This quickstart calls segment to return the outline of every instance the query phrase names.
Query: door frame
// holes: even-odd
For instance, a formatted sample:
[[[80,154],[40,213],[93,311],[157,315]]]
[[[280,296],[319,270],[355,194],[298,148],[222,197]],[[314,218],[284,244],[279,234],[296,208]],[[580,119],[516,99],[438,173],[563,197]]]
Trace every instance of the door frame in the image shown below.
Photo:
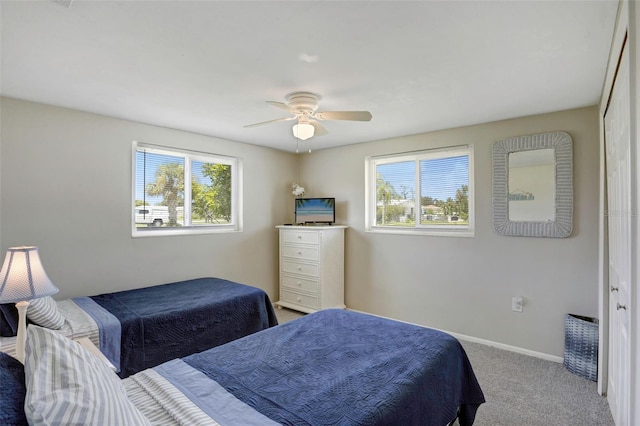
[[[628,31],[628,15],[624,0],[618,4],[618,14],[614,31],[599,108],[599,137],[600,141],[599,188],[599,267],[598,271],[599,289],[598,299],[599,335],[598,377],[597,386],[599,394],[606,395],[607,391],[608,375],[609,316],[608,240],[607,199],[605,130],[604,121],[613,87],[620,56]]]
[[[637,401],[640,397],[640,316],[638,312],[640,308],[640,136],[640,55],[640,5],[637,1],[621,0],[618,6],[618,13],[599,108],[600,157],[599,242],[599,305],[598,312],[600,321],[599,334],[598,381],[598,393],[606,396],[608,377],[609,312],[608,240],[606,211],[607,207],[604,124],[604,118],[613,86],[619,58],[626,39],[627,46],[629,50],[630,100],[630,127],[632,195],[631,205],[632,215],[631,224],[632,230],[631,241],[632,259],[629,301],[630,317],[630,360],[631,364],[629,406],[631,424],[640,424],[640,405]]]

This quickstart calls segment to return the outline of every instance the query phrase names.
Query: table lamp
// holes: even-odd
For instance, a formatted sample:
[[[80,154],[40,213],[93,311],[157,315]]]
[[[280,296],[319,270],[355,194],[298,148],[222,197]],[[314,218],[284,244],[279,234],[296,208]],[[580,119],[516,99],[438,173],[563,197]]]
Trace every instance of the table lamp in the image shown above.
[[[0,303],[15,303],[19,316],[16,344],[16,357],[19,361],[24,362],[25,354],[26,326],[26,316],[29,300],[55,294],[59,291],[49,279],[41,263],[38,253],[38,248],[34,246],[9,247],[0,273]]]

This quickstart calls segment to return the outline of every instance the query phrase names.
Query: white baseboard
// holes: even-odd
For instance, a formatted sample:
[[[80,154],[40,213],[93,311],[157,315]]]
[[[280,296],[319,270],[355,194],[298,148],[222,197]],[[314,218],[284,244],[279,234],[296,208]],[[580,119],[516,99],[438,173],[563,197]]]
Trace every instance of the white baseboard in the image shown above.
[[[422,327],[435,329],[449,334],[461,340],[482,344],[500,349],[522,354],[558,363],[563,363],[563,358],[556,356],[510,345],[470,336],[426,326],[383,316],[348,308],[347,310],[371,315],[397,321]]]

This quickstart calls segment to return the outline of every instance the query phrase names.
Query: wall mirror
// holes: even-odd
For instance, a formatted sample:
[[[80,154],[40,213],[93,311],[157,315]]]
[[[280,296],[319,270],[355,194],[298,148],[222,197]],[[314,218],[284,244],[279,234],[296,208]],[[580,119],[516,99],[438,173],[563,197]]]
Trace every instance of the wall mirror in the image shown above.
[[[495,142],[492,148],[493,174],[493,221],[495,230],[501,235],[563,238],[570,236],[572,229],[573,205],[573,166],[572,139],[567,132],[553,132],[541,134],[509,138]]]

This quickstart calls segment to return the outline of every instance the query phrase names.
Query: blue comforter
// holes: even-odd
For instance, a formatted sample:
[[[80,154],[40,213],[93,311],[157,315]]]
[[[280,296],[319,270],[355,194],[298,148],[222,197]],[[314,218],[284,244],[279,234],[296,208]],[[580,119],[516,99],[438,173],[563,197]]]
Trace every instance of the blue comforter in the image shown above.
[[[181,282],[99,295],[90,297],[117,318],[121,325],[121,340],[120,377],[124,378],[141,370],[155,366],[172,359],[187,356],[234,340],[276,325],[277,321],[272,305],[267,294],[261,289],[217,278],[201,278]]]
[[[461,426],[473,424],[476,411],[485,399],[463,348],[454,337],[439,331],[343,310],[325,310],[183,359],[189,365],[204,373],[242,401],[277,422],[288,425],[425,425],[444,426],[458,416]]]

